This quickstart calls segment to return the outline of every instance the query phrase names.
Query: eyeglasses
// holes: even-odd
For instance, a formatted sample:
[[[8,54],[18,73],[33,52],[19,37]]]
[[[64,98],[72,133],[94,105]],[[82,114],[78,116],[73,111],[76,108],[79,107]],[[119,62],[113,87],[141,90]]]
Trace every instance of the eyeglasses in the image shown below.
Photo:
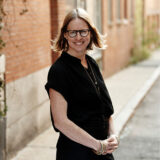
[[[90,30],[88,29],[84,29],[82,30],[67,30],[69,36],[72,38],[76,37],[78,32],[79,32],[80,36],[82,37],[86,37],[88,34]]]

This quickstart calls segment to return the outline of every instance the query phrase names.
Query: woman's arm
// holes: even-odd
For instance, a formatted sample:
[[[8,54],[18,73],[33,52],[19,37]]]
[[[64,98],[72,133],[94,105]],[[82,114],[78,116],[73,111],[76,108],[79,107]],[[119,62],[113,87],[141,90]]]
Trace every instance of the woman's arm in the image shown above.
[[[72,140],[83,145],[93,149],[97,151],[98,150],[102,147],[101,146],[100,142],[90,135],[85,131],[78,126],[70,120],[68,119],[67,114],[67,103],[63,96],[58,92],[52,89],[49,89],[50,100],[52,113],[54,119],[54,123],[55,127],[59,130],[65,135]]]
[[[115,134],[114,124],[112,116],[110,116],[109,121],[109,135],[115,135],[116,133]]]
[[[111,153],[116,149],[118,148],[119,143],[119,139],[115,132],[113,120],[112,116],[110,116],[109,121],[109,138],[106,140],[105,140],[107,147],[105,152],[104,153],[104,154]]]
[[[114,126],[114,124],[112,116],[111,116],[109,120],[109,134],[111,137],[115,137],[117,142],[118,145],[119,143],[119,138],[115,131]]]

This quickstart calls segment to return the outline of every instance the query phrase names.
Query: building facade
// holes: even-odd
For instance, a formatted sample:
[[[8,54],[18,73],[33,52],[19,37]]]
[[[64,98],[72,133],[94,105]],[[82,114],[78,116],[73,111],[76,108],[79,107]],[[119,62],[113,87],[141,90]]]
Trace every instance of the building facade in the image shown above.
[[[154,0],[154,4],[153,1],[149,0],[144,0],[144,8],[143,6],[144,12],[144,32],[147,37],[146,38],[148,39],[149,47],[152,49],[156,49],[154,48],[159,47],[160,43],[160,1],[158,0]]]
[[[48,0],[50,1],[42,0],[9,0],[4,3],[4,10],[6,14],[4,21],[3,38],[6,43],[6,47],[1,51],[5,54],[6,60],[6,71],[5,75],[6,79],[6,100],[8,109],[7,114],[7,151],[10,158],[15,152],[26,144],[30,140],[39,133],[46,129],[50,124],[50,107],[48,96],[44,88],[45,82],[46,84],[48,70],[51,64],[55,62],[59,55],[58,53],[51,52],[51,39],[55,38],[61,26],[66,13],[73,8],[81,7],[87,10],[99,30],[103,34],[107,34],[107,43],[108,47],[105,51],[95,50],[89,53],[97,62],[100,66],[105,79],[123,68],[128,64],[133,46],[134,36],[133,38],[134,26],[134,0]],[[149,10],[145,10],[146,16],[150,14]],[[146,2],[146,8],[151,7]],[[157,15],[155,19],[160,19]],[[156,25],[160,25],[159,20]]]
[[[103,24],[103,32],[108,34],[107,35],[107,42],[108,48],[103,53],[103,69],[104,77],[107,77],[117,72],[121,69],[125,67],[128,63],[131,55],[131,51],[133,47],[133,36],[134,16],[134,5],[133,0],[109,0],[105,1],[105,0],[103,2],[103,12],[102,10],[103,16],[103,20],[102,18]]]
[[[7,122],[6,130],[7,146],[8,159],[14,155],[16,151],[23,147],[35,136],[40,133],[47,128],[50,124],[49,106],[50,106],[46,92],[44,89],[44,85],[46,82],[47,74],[49,67],[52,63],[51,47],[50,45],[51,37],[57,33],[58,28],[61,23],[65,13],[65,1],[61,0],[61,1],[56,0],[52,1],[40,0],[36,1],[20,0],[10,0],[4,2],[4,9],[6,16],[4,17],[4,21],[3,38],[6,43],[6,47],[1,52],[5,54],[6,60],[6,70],[5,74],[6,80],[6,84]]]

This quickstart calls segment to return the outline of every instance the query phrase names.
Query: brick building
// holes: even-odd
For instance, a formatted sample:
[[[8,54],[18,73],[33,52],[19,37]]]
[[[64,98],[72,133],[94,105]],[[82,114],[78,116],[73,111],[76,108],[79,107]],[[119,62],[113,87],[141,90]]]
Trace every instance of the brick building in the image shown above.
[[[154,4],[153,1],[149,0],[145,0],[144,3],[144,19],[145,27],[144,25],[145,33],[149,36],[147,37],[151,40],[150,41],[152,40],[152,43],[150,45],[150,47],[154,49],[155,47],[159,47],[160,43],[160,1],[158,0],[154,0]]]
[[[2,51],[6,57],[6,101],[8,109],[7,114],[7,131],[6,129],[7,137],[7,147],[8,157],[12,156],[15,152],[26,144],[30,140],[39,133],[46,129],[50,124],[49,108],[49,104],[48,97],[44,89],[44,85],[46,81],[48,69],[52,62],[51,50],[50,43],[51,38],[57,31],[57,29],[63,18],[65,13],[64,11],[65,6],[63,0],[59,1],[33,0],[34,1],[22,0],[10,0],[4,2],[4,10],[6,14],[4,21],[5,25],[3,32],[3,38],[6,43],[6,47]]]
[[[62,23],[65,14],[71,9],[77,7],[81,7],[87,10],[91,16],[100,32],[104,34],[107,33],[107,42],[108,46],[107,50],[103,51],[96,50],[90,53],[97,61],[101,68],[103,74],[105,78],[115,73],[127,65],[131,56],[130,52],[133,47],[134,5],[134,0],[52,0],[48,1],[44,0],[31,0],[33,1],[25,0],[9,0],[4,3],[4,10],[6,14],[4,21],[5,27],[3,31],[3,37],[6,43],[6,47],[2,51],[6,57],[6,100],[8,108],[7,115],[7,149],[9,157],[18,149],[22,147],[31,139],[50,125],[49,106],[49,102],[48,97],[44,89],[44,83],[45,85],[49,66],[57,60],[58,54],[52,52],[50,44],[51,39],[54,39]],[[158,20],[158,26],[160,23]]]

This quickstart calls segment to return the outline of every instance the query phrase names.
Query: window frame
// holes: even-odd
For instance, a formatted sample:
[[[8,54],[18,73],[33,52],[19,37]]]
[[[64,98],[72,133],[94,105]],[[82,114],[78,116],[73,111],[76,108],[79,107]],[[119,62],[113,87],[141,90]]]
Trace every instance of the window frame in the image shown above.
[[[116,0],[117,4],[116,2],[116,20],[117,24],[121,24],[122,17],[121,16],[122,9],[121,6],[121,0]]]
[[[108,25],[112,25],[113,21],[113,0],[107,0],[107,21]]]

